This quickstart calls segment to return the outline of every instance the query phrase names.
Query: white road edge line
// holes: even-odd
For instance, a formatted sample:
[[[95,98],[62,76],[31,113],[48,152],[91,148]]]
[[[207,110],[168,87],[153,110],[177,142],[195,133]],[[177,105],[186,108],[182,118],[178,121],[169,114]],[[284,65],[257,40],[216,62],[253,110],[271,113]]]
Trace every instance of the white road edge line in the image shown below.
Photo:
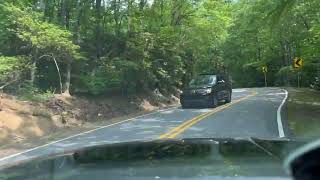
[[[79,136],[93,132],[101,129],[109,127],[123,123],[130,121],[136,120],[136,119],[150,115],[155,114],[161,112],[167,111],[178,108],[176,107],[170,107],[170,108],[159,110],[153,112],[138,116],[125,120],[115,123],[104,126],[99,127],[94,129],[77,134],[71,136],[55,141],[39,146],[35,147],[19,153],[14,154],[1,158],[0,157],[0,162],[17,156],[21,155],[34,150],[51,145],[63,141]]]
[[[281,138],[285,137],[285,133],[284,132],[282,120],[281,116],[281,112],[282,108],[286,101],[288,97],[288,91],[284,89],[281,90],[285,92],[285,97],[282,102],[278,108],[277,113],[277,122],[278,126],[279,136]]]

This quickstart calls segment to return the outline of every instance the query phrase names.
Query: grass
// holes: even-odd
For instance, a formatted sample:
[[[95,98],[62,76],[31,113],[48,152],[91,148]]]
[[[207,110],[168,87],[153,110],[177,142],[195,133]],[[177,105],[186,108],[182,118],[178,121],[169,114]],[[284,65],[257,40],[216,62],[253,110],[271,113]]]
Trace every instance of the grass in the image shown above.
[[[17,98],[18,99],[23,101],[40,102],[46,102],[53,98],[54,94],[51,90],[43,91],[36,87],[31,83],[27,81],[22,83],[14,90],[13,91],[15,96],[16,94]]]
[[[22,100],[36,102],[46,102],[50,100],[53,96],[53,94],[49,92],[29,92],[27,93],[19,94],[18,97],[21,101]]]
[[[300,138],[316,138],[320,137],[320,92],[311,89],[305,88],[287,88],[289,93],[288,106],[288,118],[289,126],[295,137]]]

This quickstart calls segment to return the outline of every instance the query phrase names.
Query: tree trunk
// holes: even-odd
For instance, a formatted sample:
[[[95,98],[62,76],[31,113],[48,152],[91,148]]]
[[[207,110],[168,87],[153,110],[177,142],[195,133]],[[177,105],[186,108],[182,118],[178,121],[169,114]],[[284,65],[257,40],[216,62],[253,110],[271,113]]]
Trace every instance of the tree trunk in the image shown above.
[[[160,3],[160,18],[161,26],[164,26],[165,21],[164,20],[164,5],[165,7],[164,2],[165,1],[161,0]]]
[[[97,59],[100,59],[101,55],[101,24],[102,20],[101,11],[102,8],[101,3],[103,1],[99,0],[96,0],[96,49]]]
[[[101,5],[102,1],[101,0],[97,0],[94,2],[96,2],[95,6],[96,12],[96,26],[95,39],[96,55],[96,59],[93,60],[92,65],[92,69],[91,76],[94,76],[96,74],[96,70],[97,64],[100,59],[102,55],[102,48],[101,41],[102,35],[102,30],[101,26],[102,22],[102,15],[101,11],[102,7]]]
[[[33,86],[35,82],[36,68],[36,61],[34,61],[31,66],[30,75],[30,81]]]
[[[121,23],[120,6],[120,1],[116,0],[113,0],[112,5],[113,3],[113,8],[114,14],[113,16],[115,23],[114,31],[116,35],[116,37],[119,37],[120,33]]]
[[[65,11],[66,13],[65,6],[65,0],[61,0],[59,4],[60,6],[58,15],[59,21],[61,24],[65,26]]]
[[[55,6],[51,3],[54,3],[50,0],[44,0],[44,11],[43,9],[44,13],[45,16],[49,22],[52,22],[54,18],[54,13],[53,15],[54,7],[52,6]]]
[[[80,45],[81,41],[81,31],[80,33],[81,27],[81,19],[83,12],[83,7],[84,5],[82,1],[78,1],[77,3],[77,7],[76,8],[78,11],[75,28],[74,39],[74,43],[78,45]]]
[[[180,17],[181,15],[181,10],[182,6],[181,2],[175,1],[174,2],[171,12],[171,25],[174,26],[180,25],[181,21],[180,23],[181,19]]]
[[[66,5],[65,10],[65,28],[68,30],[70,30],[70,7]]]
[[[132,15],[132,10],[133,0],[128,0],[128,4],[127,8],[128,14],[128,27],[127,36],[131,36],[132,32],[133,32],[133,28]]]
[[[36,75],[37,67],[37,63],[38,59],[37,58],[38,54],[38,50],[36,49],[32,50],[31,45],[30,46],[30,50],[31,48],[30,54],[31,60],[32,62],[30,72],[30,81],[31,85],[35,85]]]
[[[62,0],[63,9],[62,7],[63,15],[63,23],[66,29],[69,30],[70,30],[70,26],[71,10],[70,1],[64,0],[63,2]],[[65,89],[63,93],[65,95],[70,96],[70,90],[71,72],[71,61],[70,57],[67,57],[67,65],[66,74],[65,85]],[[59,74],[60,80],[61,94],[62,92],[62,86],[61,77]],[[53,55],[52,56],[56,64],[58,70],[59,72],[58,66],[55,59]],[[59,73],[60,75],[60,72]]]
[[[139,9],[140,13],[142,13],[147,2],[147,0],[140,0],[139,5]]]
[[[71,64],[72,62],[70,58],[68,58],[67,63],[66,77],[65,86],[65,90],[63,94],[71,96],[70,95],[70,91],[71,75]]]

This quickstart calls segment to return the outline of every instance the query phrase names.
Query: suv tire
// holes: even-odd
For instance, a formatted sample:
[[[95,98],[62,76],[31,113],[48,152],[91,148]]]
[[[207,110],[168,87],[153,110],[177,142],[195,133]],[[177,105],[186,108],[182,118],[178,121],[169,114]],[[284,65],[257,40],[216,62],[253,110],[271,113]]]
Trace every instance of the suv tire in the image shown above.
[[[231,100],[231,96],[232,96],[230,91],[228,91],[227,96],[225,100],[225,103],[230,103],[232,99]]]
[[[209,102],[209,107],[213,108],[217,107],[219,102],[217,96],[215,95],[214,94]]]

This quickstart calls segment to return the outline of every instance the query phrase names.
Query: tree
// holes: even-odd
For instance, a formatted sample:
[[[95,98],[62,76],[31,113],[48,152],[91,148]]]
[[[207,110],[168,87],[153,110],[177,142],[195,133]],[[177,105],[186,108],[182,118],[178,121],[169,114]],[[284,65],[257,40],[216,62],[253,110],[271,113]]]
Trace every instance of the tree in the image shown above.
[[[41,16],[38,13],[27,10],[22,10],[14,5],[6,4],[1,7],[6,14],[9,24],[6,25],[13,34],[23,42],[29,54],[33,55],[33,62],[36,66],[36,64],[42,57],[46,57],[50,56],[53,60],[60,59],[61,64],[65,59],[70,66],[72,59],[77,58],[78,54],[77,50],[80,48],[71,42],[72,34],[67,31],[63,30],[56,26],[52,24],[47,23],[40,20]],[[70,67],[68,67],[66,80],[65,83],[65,92],[69,94],[70,74]],[[56,67],[59,72],[58,65],[55,60]],[[34,74],[32,71],[32,81],[34,78]]]
[[[314,47],[311,39],[315,37],[311,29],[319,24],[316,10],[319,6],[316,1],[262,1],[264,0],[252,1],[243,0],[233,4],[234,8],[238,10],[233,12],[234,20],[234,24],[230,29],[230,36],[225,46],[226,51],[224,58],[237,81],[243,81],[238,84],[241,86],[256,86],[262,85],[262,78],[261,67],[265,65],[269,65],[269,78],[271,85],[295,85],[297,73],[292,69],[291,65],[294,57],[302,57],[305,61],[305,67],[302,71],[304,79],[304,86],[309,86],[312,82],[319,62],[317,52],[312,50],[308,51],[309,48]],[[233,51],[227,51],[227,49],[233,49]],[[314,43],[319,40],[314,39]]]
[[[60,71],[65,92],[85,92],[91,94],[100,94],[115,91],[125,94],[141,91],[151,91],[158,88],[163,92],[171,92],[183,86],[194,75],[200,73],[227,73],[232,74],[235,86],[244,87],[263,86],[263,74],[261,70],[261,66],[268,66],[268,73],[269,85],[273,86],[284,85],[295,85],[297,72],[292,69],[291,65],[293,57],[302,57],[305,61],[305,66],[301,71],[304,87],[316,83],[320,76],[319,47],[320,28],[318,8],[320,4],[315,0],[306,1],[294,0],[273,1],[269,0],[241,0],[237,1],[225,0],[177,0],[173,1],[165,0],[156,0],[152,1],[142,0],[110,0],[106,1],[98,0],[58,0],[54,1],[44,0],[33,0],[13,1],[6,0],[1,6],[0,17],[0,51],[2,56],[13,58],[26,57],[34,67],[30,69],[31,77],[23,77],[35,80],[34,85],[44,89],[57,88],[60,83],[55,79],[60,79],[56,72]]]

